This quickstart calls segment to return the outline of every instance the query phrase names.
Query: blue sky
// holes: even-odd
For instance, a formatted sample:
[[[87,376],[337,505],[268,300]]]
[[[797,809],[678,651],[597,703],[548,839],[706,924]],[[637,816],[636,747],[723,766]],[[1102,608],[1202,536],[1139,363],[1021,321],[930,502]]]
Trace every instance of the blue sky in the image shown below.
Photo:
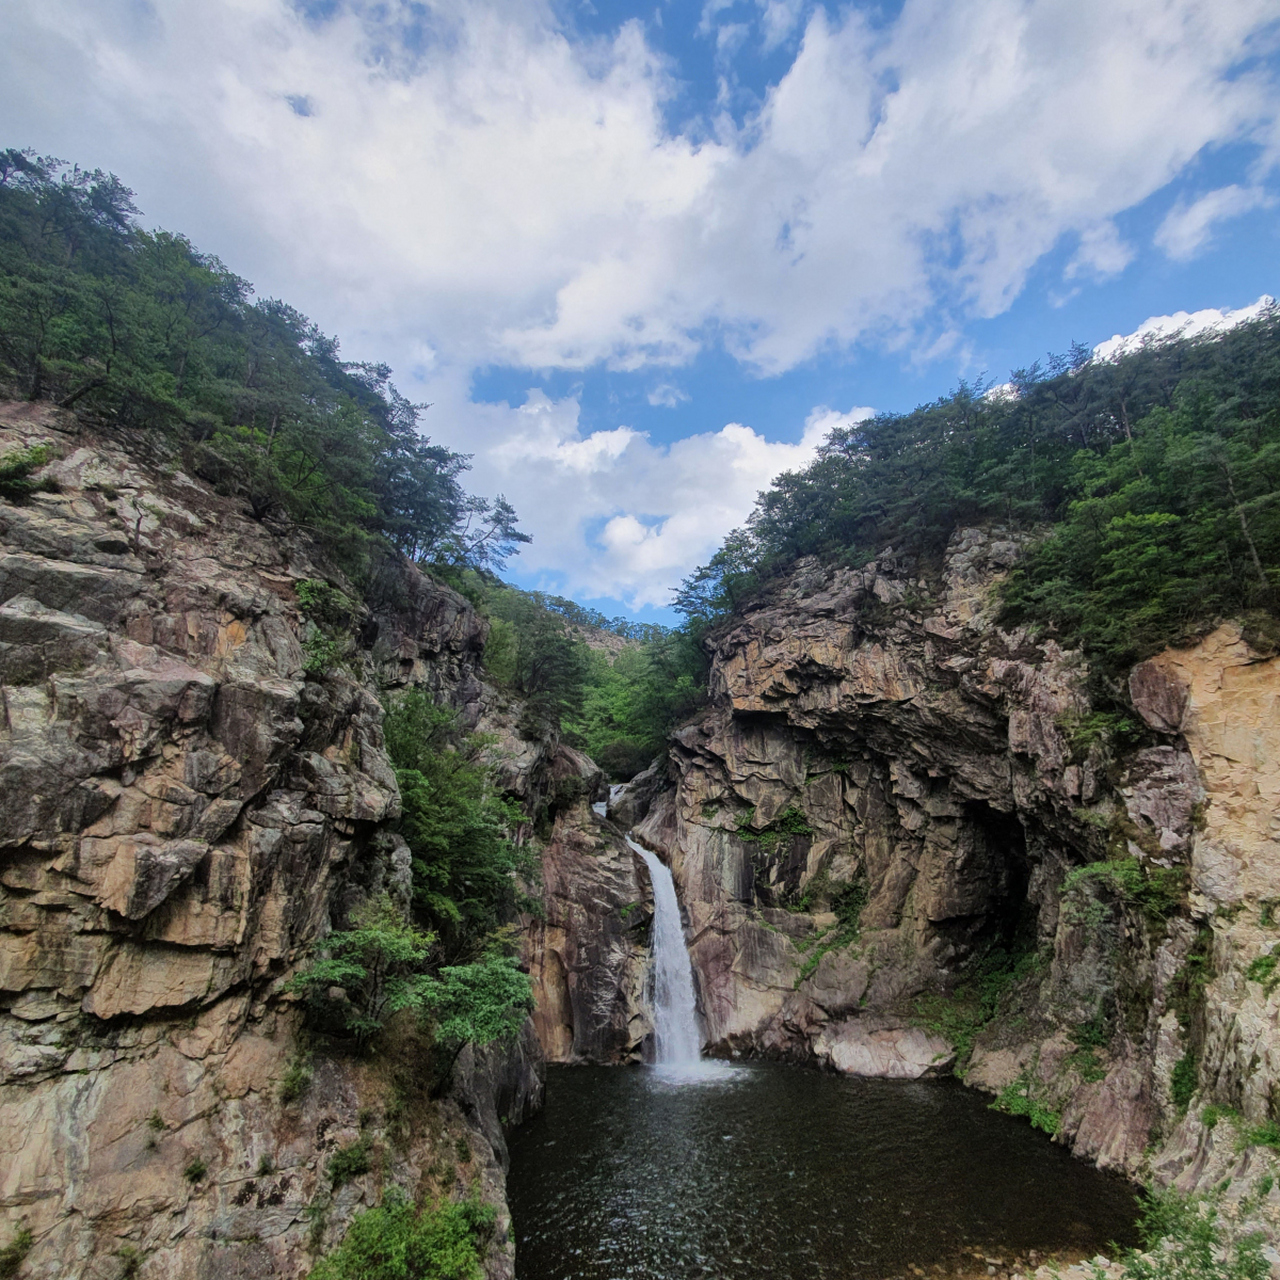
[[[906,409],[983,375],[995,380],[1077,340],[1091,345],[1175,311],[1241,307],[1280,289],[1278,22],[1274,0],[932,0],[843,5],[791,0],[643,4],[548,0],[13,0],[0,11],[0,109],[6,141],[120,173],[151,223],[183,231],[271,295],[285,297],[341,338],[348,357],[388,359],[406,393],[433,404],[422,425],[435,439],[473,455],[472,488],[507,493],[535,538],[509,576],[617,612],[669,621],[668,592],[740,522],[772,474],[804,464],[826,430],[857,412]]]

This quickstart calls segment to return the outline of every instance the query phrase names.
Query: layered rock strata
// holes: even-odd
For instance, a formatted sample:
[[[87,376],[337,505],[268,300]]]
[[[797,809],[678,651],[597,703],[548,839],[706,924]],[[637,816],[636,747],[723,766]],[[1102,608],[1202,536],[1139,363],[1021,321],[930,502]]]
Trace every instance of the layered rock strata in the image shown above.
[[[1280,852],[1276,822],[1280,661],[1250,648],[1236,626],[1224,625],[1193,648],[1167,652],[1131,673],[1129,720],[1093,707],[1084,660],[1047,637],[998,626],[992,590],[1018,558],[1018,541],[996,529],[961,529],[952,540],[941,575],[929,577],[889,554],[857,571],[802,562],[713,639],[712,707],[674,735],[669,760],[615,800],[610,811],[671,863],[685,910],[702,1015],[711,1052],[786,1056],[868,1074],[918,1076],[960,1069],[969,1084],[1036,1104],[1077,1153],[1126,1172],[1200,1188],[1227,1176],[1257,1177],[1275,1161],[1257,1135],[1275,1131],[1280,1065],[1275,969],[1280,962]]]
[[[513,1124],[538,1099],[537,1041],[463,1056],[455,1096],[438,1105],[427,1097],[412,1028],[373,1060],[334,1056],[307,1042],[295,1000],[282,989],[311,945],[372,893],[407,902],[410,853],[393,831],[400,798],[382,740],[380,688],[420,683],[494,737],[493,752],[511,792],[557,823],[554,791],[586,764],[512,731],[519,714],[483,683],[478,667],[486,627],[465,601],[405,566],[387,568],[345,667],[309,672],[314,633],[299,608],[298,583],[328,575],[305,537],[261,524],[184,472],[179,458],[83,430],[71,416],[33,405],[0,406],[0,449],[49,442],[59,457],[47,470],[59,489],[0,507],[0,1161],[0,1245],[25,1225],[34,1239],[21,1274],[35,1277],[298,1277],[392,1181],[428,1198],[474,1187],[504,1210],[502,1121]],[[334,1186],[327,1162],[340,1148],[364,1149],[367,1169]],[[504,1215],[487,1263],[492,1276],[512,1274]]]

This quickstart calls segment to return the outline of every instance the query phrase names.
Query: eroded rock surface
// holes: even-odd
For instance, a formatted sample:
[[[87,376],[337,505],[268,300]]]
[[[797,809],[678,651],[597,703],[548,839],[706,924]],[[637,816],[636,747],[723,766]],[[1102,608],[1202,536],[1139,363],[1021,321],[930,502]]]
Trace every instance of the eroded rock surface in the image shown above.
[[[957,1048],[969,1084],[1031,1096],[1060,1122],[1060,1138],[1099,1164],[1195,1187],[1274,1161],[1266,1148],[1240,1153],[1249,1126],[1274,1121],[1280,1074],[1276,984],[1247,978],[1248,965],[1280,942],[1278,663],[1251,650],[1233,625],[1136,668],[1129,689],[1142,726],[1126,736],[1090,704],[1083,659],[1049,639],[996,626],[992,589],[1018,557],[1018,542],[997,529],[962,529],[953,537],[941,578],[924,578],[889,554],[860,570],[836,570],[805,560],[713,640],[712,708],[673,736],[668,790],[647,797],[637,834],[671,862],[687,915],[702,1014],[712,1052],[818,1058],[838,1069],[890,1076],[946,1071]],[[980,966],[995,948],[1005,973],[999,1001],[983,1009]],[[1240,1115],[1209,1128],[1201,1116],[1209,1103]]]
[[[300,1277],[388,1181],[443,1195],[473,1184],[502,1208],[503,1128],[538,1100],[537,1047],[531,1031],[516,1049],[463,1055],[456,1097],[438,1106],[425,1097],[421,1047],[408,1041],[376,1062],[307,1053],[294,1000],[281,989],[310,945],[371,893],[408,901],[408,851],[390,828],[400,809],[395,778],[384,750],[379,687],[420,683],[489,733],[511,792],[545,805],[556,787],[554,744],[526,741],[513,729],[519,714],[483,683],[477,668],[486,628],[465,601],[405,566],[388,568],[348,669],[309,676],[297,582],[327,575],[304,538],[260,525],[163,457],[144,463],[111,437],[84,435],[69,414],[12,403],[0,407],[0,447],[53,442],[59,491],[0,506],[0,1145],[0,1233],[28,1225],[35,1239],[22,1273],[34,1277],[145,1277]],[[327,1162],[338,1148],[363,1142],[372,1153],[368,1171],[331,1190]],[[504,1216],[487,1264],[494,1277],[512,1273]]]

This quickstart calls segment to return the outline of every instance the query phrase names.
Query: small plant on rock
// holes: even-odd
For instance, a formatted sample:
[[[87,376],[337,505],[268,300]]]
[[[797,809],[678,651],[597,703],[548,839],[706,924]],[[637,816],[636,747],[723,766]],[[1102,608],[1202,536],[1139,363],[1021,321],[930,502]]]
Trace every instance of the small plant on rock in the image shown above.
[[[34,493],[56,491],[58,485],[50,479],[35,479],[33,473],[51,461],[55,455],[51,445],[39,445],[10,451],[0,456],[0,498],[12,502],[20,502]]]
[[[18,1229],[8,1244],[0,1249],[0,1280],[9,1280],[17,1275],[20,1267],[33,1245],[34,1239],[31,1230],[24,1226]]]
[[[990,1106],[1007,1114],[1026,1117],[1034,1127],[1052,1136],[1057,1135],[1061,1122],[1061,1114],[1046,1105],[1044,1101],[1034,1095],[1030,1076],[1025,1072],[1003,1088]]]
[[[1276,972],[1280,962],[1280,954],[1273,952],[1255,958],[1246,969],[1246,978],[1263,986],[1265,992],[1269,996],[1280,983],[1280,975]]]
[[[296,1101],[305,1093],[311,1082],[312,1074],[306,1055],[300,1053],[292,1060],[279,1084],[278,1096],[281,1102],[287,1105]]]
[[[355,1142],[340,1148],[330,1157],[327,1167],[333,1189],[337,1189],[346,1183],[368,1172],[371,1166],[370,1158],[371,1140],[366,1134]]]
[[[183,1171],[184,1179],[193,1184],[198,1183],[205,1178],[208,1170],[207,1162],[203,1158],[197,1157],[187,1164]]]

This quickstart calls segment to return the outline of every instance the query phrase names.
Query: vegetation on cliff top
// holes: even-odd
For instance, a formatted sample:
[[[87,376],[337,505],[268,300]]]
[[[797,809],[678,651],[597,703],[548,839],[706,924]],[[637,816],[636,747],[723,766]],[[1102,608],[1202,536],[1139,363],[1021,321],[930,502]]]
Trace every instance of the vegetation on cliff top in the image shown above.
[[[258,520],[291,520],[314,534],[348,573],[359,577],[380,543],[423,561],[500,567],[527,537],[517,529],[515,512],[501,496],[489,501],[466,494],[459,482],[468,460],[418,434],[422,406],[411,403],[393,387],[387,365],[340,361],[339,344],[285,302],[253,299],[252,286],[180,235],[141,228],[130,191],[113,175],[79,169],[29,151],[0,150],[0,389],[107,416],[126,429],[159,431],[182,447],[185,466],[222,490],[240,495]]]
[[[833,430],[809,468],[780,476],[760,498],[748,523],[681,587],[676,604],[696,628],[712,625],[800,556],[815,555],[831,562],[858,567],[888,548],[925,566],[936,564],[955,528],[992,521],[1016,531],[1049,527],[1012,576],[1005,596],[1007,620],[1051,626],[1065,642],[1083,645],[1105,669],[1117,670],[1226,616],[1276,615],[1280,582],[1280,311],[1273,306],[1256,320],[1219,336],[1152,340],[1114,360],[1091,359],[1086,347],[1013,373],[1008,390],[963,382],[954,394],[905,414],[887,413]]]

